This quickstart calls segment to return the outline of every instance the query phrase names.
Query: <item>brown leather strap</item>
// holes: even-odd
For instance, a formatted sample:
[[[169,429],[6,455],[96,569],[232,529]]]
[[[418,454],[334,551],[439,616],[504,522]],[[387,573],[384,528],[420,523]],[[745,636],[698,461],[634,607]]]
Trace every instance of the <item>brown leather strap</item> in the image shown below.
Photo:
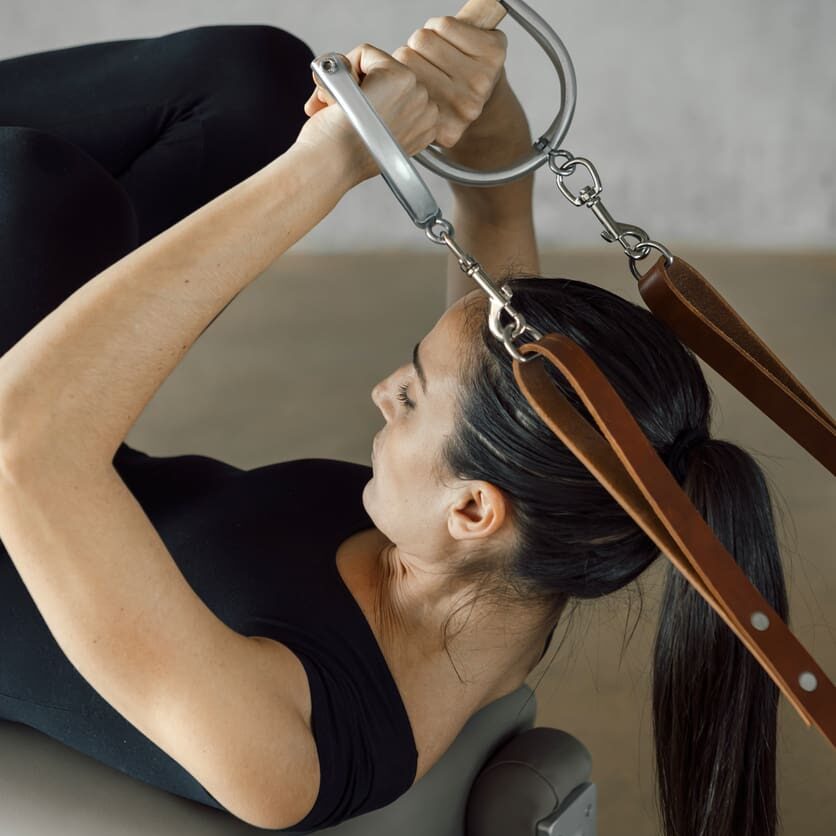
[[[672,266],[662,256],[639,281],[639,290],[648,308],[674,332],[679,339],[734,386],[836,476],[836,422],[781,362],[778,358],[706,279],[687,263],[675,256]]]
[[[691,583],[756,658],[809,727],[813,723],[836,748],[836,689],[829,678],[751,583],[676,482],[610,383],[587,354],[569,338],[552,332],[536,342],[521,346],[520,351],[538,353],[560,370],[584,402],[604,437],[572,406],[548,376],[545,366],[539,362],[513,363],[515,379],[539,416],[606,488]],[[751,618],[758,612],[767,617],[769,625],[763,630],[756,629]],[[805,690],[800,683],[811,683],[811,674],[815,679],[814,691]]]

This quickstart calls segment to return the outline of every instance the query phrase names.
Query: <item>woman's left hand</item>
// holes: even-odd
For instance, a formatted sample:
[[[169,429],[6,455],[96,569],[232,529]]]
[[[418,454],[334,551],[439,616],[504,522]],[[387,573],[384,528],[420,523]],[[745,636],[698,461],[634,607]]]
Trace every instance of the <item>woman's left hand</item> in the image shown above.
[[[439,109],[429,96],[428,91],[411,70],[392,56],[365,42],[344,56],[355,79],[375,110],[408,156],[413,156],[433,142],[437,134]],[[340,149],[346,155],[357,184],[380,173],[377,164],[343,110],[326,89],[317,87],[331,102],[315,109],[305,105],[305,110],[311,117],[303,126],[295,143],[323,149]]]

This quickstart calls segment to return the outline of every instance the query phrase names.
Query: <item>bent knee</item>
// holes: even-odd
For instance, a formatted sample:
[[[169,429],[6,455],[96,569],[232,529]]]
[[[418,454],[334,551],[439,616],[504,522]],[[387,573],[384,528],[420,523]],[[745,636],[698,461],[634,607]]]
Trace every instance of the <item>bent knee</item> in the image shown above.
[[[309,76],[309,65],[315,56],[309,46],[295,35],[270,24],[219,24],[197,27],[176,33],[188,46],[189,54],[194,58],[198,55],[215,71],[234,71],[257,74],[265,74],[276,83],[280,83],[283,73],[294,70],[301,65]]]

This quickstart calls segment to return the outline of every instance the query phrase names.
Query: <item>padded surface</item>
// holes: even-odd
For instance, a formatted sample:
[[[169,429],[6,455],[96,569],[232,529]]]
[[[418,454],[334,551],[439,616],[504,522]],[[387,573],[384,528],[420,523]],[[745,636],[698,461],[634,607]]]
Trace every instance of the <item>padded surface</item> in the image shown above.
[[[0,720],[0,835],[19,836],[186,836],[249,836],[266,831],[251,827],[224,812],[167,793],[99,763],[24,725]],[[512,736],[532,727],[536,711],[536,696],[523,707],[532,690],[525,686],[487,706],[471,718],[446,754],[427,775],[392,805],[318,832],[346,836],[464,836],[464,813],[468,790],[485,761]]]

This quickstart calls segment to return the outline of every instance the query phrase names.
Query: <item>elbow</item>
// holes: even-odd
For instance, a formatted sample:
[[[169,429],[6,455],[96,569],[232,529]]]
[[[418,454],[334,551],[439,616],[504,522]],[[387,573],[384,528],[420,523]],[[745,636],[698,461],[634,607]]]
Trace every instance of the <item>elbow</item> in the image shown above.
[[[89,474],[93,469],[89,464],[83,467],[74,459],[78,452],[71,444],[60,449],[54,441],[37,440],[31,437],[24,441],[19,437],[13,441],[0,442],[0,478],[4,484],[19,488],[47,479],[52,482],[66,474],[73,475],[81,472]]]
[[[31,472],[32,466],[25,463],[25,458],[22,454],[18,445],[3,441],[0,445],[0,479],[4,485],[12,485],[19,484],[24,477],[23,476],[27,471]]]
[[[31,385],[5,380],[0,381],[0,471],[2,476],[16,474],[23,468],[28,468],[28,449],[34,451],[43,444],[34,442],[36,437],[45,435],[41,432],[44,421],[49,417],[42,414],[44,410],[31,402]]]
[[[305,803],[306,793],[293,800],[282,792],[269,798],[262,797],[254,798],[252,787],[243,792],[219,792],[219,796],[211,795],[228,813],[252,827],[268,830],[280,830],[292,828],[306,816],[312,808],[312,804]]]

